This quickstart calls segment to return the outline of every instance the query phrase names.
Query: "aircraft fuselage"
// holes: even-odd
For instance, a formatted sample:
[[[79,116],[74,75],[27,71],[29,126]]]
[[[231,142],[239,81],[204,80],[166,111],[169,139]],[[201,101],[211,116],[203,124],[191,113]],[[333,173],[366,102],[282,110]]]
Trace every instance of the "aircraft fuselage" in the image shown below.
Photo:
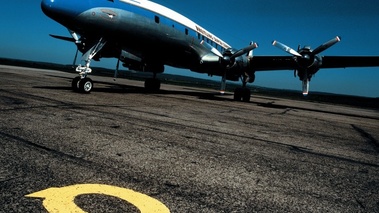
[[[83,37],[93,39],[85,42],[92,43],[102,37],[109,42],[101,53],[101,57],[112,57],[119,58],[121,50],[123,50],[141,58],[145,62],[153,67],[168,65],[175,67],[189,69],[193,71],[210,74],[221,75],[224,71],[221,65],[219,70],[214,70],[214,64],[219,62],[219,57],[211,53],[209,48],[200,43],[205,41],[209,47],[216,48],[218,51],[223,52],[228,49],[233,52],[229,45],[200,26],[183,16],[167,8],[155,3],[143,0],[139,1],[129,0],[83,0],[79,1],[67,0],[43,0],[41,6],[45,14],[69,29],[79,34]],[[238,80],[239,75],[234,76],[226,76],[231,80]],[[84,53],[88,49],[84,49],[80,51]],[[208,68],[207,63],[212,64]]]

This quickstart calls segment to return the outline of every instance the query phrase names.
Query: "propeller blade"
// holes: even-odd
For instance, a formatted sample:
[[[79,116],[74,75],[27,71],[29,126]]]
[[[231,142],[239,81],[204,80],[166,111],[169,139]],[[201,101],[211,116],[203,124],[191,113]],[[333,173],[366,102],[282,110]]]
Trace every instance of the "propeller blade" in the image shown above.
[[[75,41],[75,43],[80,43],[80,39],[78,35],[73,31],[72,30],[68,30],[72,37]]]
[[[309,92],[309,79],[307,78],[305,78],[302,83],[303,95],[303,96],[307,96]]]
[[[252,43],[252,44],[240,50],[239,50],[230,57],[231,59],[236,58],[243,55],[248,53],[258,47],[258,44],[256,43]]]
[[[315,49],[313,50],[313,54],[315,54],[315,55],[320,53],[324,51],[340,41],[341,41],[341,37],[337,36],[336,37],[325,43],[321,45]]]
[[[215,48],[203,40],[199,43],[201,44],[207,48],[211,50],[211,52],[220,57],[221,58],[223,58],[223,55]]]
[[[75,42],[75,39],[73,38],[62,36],[54,35],[50,34],[51,37],[62,40],[71,42]]]
[[[220,94],[223,95],[225,94],[226,86],[226,71],[222,77],[221,82]]]
[[[272,42],[272,45],[278,47],[278,48],[283,50],[288,53],[292,55],[302,57],[302,55],[295,50],[286,45],[279,42],[275,40],[275,41]]]

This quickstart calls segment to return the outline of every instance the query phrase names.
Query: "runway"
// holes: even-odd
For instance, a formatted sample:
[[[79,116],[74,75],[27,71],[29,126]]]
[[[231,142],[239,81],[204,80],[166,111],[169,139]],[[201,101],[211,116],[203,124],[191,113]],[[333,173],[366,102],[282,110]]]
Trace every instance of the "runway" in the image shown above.
[[[214,90],[168,85],[163,85],[160,93],[145,93],[142,82],[120,79],[115,82],[109,77],[90,76],[95,82],[94,90],[88,95],[71,92],[71,81],[75,74],[57,71],[0,66],[0,212],[53,212],[47,208],[60,208],[48,202],[61,199],[64,206],[73,205],[85,212],[141,212],[141,207],[130,198],[121,198],[119,194],[109,196],[106,186],[112,186],[112,192],[123,189],[131,190],[131,195],[146,196],[137,200],[148,206],[153,205],[151,199],[173,212],[379,212],[379,110],[298,101],[253,95],[250,103],[233,102],[231,93],[221,97]],[[39,197],[34,193],[49,189],[53,191],[59,188],[68,192],[45,194],[46,199]],[[77,195],[71,199],[66,193],[74,193],[70,186],[76,186]],[[83,190],[89,184],[94,191]]]

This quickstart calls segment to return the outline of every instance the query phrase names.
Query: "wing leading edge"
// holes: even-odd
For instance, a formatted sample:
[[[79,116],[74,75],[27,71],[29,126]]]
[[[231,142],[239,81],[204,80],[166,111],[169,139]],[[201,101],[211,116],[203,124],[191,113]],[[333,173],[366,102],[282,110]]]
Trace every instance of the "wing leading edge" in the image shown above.
[[[318,68],[338,68],[359,67],[374,67],[379,66],[379,56],[322,56],[322,65]],[[298,69],[299,65],[296,62],[292,56],[254,56],[251,60],[251,67],[252,71],[264,71],[285,70],[291,70]]]
[[[324,56],[321,68],[337,68],[358,67],[372,67],[379,66],[379,57],[375,56]]]

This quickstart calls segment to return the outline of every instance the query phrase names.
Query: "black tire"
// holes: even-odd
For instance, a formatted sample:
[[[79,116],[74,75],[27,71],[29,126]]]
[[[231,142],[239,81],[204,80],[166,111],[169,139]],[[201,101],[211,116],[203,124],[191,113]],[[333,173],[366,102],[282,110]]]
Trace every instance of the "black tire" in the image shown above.
[[[79,76],[75,77],[72,81],[72,87],[73,91],[78,92],[79,92],[79,83],[81,79],[81,78],[82,77]]]
[[[234,99],[235,101],[250,102],[251,94],[251,93],[250,89],[246,88],[238,87],[240,88],[236,88],[234,92]]]
[[[241,101],[242,99],[242,88],[236,88],[234,92],[234,101]]]
[[[242,96],[242,102],[250,102],[251,94],[251,93],[250,89],[246,88],[244,88]]]
[[[155,79],[151,78],[153,79],[147,79],[146,78],[145,83],[144,85],[146,90],[151,92],[155,92],[160,90],[161,84],[160,80],[159,79]]]
[[[93,81],[89,78],[84,78],[80,80],[79,85],[79,90],[82,94],[83,93],[87,94],[91,92],[93,88]]]

